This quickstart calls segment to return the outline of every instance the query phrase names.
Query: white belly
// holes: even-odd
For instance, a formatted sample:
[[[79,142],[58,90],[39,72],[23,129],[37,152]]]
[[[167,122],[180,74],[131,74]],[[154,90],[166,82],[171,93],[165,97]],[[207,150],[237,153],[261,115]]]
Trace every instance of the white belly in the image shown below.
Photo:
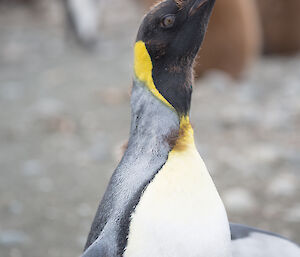
[[[226,213],[222,202],[202,160],[194,146],[183,151],[171,152],[165,165],[146,189],[135,211],[132,216],[127,246],[123,257],[223,257],[227,257],[231,256],[230,243],[230,232]]]

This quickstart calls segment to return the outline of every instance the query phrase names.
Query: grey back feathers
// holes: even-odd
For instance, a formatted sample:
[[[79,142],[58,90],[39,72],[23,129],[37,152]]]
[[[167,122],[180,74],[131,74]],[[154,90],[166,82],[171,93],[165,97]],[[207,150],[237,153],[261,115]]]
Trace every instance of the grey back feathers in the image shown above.
[[[252,233],[259,233],[272,236],[277,237],[284,239],[286,239],[277,234],[265,231],[251,227],[243,225],[231,223],[230,222],[231,238],[233,241],[236,240],[245,238],[249,237]]]
[[[130,136],[128,147],[121,161],[112,176],[106,192],[101,202],[93,222],[86,246],[87,251],[84,253],[83,257],[121,256],[126,246],[128,233],[129,229],[130,217],[136,206],[144,190],[167,160],[171,148],[167,139],[173,131],[179,131],[179,118],[176,112],[163,104],[140,82],[135,80],[133,86],[131,100],[132,116]]]
[[[234,224],[230,224],[232,241],[232,251],[233,257],[284,257],[296,257],[300,256],[300,250],[299,246],[292,242],[278,235],[272,233],[249,227],[241,225]]]

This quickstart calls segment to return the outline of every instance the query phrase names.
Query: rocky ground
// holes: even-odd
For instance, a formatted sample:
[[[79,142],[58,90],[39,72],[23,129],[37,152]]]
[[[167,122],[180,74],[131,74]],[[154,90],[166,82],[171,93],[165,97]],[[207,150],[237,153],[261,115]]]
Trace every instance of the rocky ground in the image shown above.
[[[66,35],[62,21],[62,12],[56,5],[48,15],[38,9],[14,8],[0,8],[0,170],[0,256],[6,257],[68,257],[80,255],[96,208],[110,176],[120,157],[120,147],[127,138],[129,127],[129,95],[132,71],[132,47],[139,20],[143,13],[131,3],[123,0],[110,0],[110,7],[104,15],[99,46],[92,52],[85,51],[74,44]],[[198,148],[210,171],[225,203],[231,220],[271,230],[289,237],[300,243],[300,89],[300,56],[291,58],[264,58],[255,64],[242,81],[234,82],[221,73],[210,73],[195,85],[192,107],[192,117]]]

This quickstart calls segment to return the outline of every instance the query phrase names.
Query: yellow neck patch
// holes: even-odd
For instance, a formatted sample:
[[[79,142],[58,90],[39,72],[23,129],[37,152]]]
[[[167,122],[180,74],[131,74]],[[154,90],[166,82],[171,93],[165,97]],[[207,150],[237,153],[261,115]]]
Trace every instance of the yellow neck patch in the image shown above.
[[[160,93],[155,86],[153,81],[152,72],[153,67],[152,63],[151,58],[147,50],[144,42],[140,41],[139,41],[135,43],[134,52],[134,68],[136,77],[141,81],[145,83],[145,84],[154,96],[156,97],[169,107],[173,109],[175,108],[160,94]]]
[[[183,116],[180,121],[180,126],[178,138],[174,147],[171,152],[180,152],[185,150],[189,147],[191,146],[195,146],[194,141],[194,132],[192,127],[188,116]]]

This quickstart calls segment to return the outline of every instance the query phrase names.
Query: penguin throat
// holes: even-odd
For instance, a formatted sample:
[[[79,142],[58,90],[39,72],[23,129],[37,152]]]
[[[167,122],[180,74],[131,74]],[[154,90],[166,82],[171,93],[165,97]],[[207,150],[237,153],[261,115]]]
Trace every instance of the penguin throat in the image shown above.
[[[180,129],[169,135],[168,140],[173,152],[178,152],[186,150],[190,146],[194,147],[194,133],[190,121],[189,117],[187,113],[189,109],[191,91],[188,95],[187,100],[188,103],[186,108],[179,110],[172,105],[160,92],[156,87],[154,83],[153,76],[153,64],[150,56],[147,50],[145,43],[139,40],[135,45],[134,52],[135,59],[134,60],[134,65],[135,77],[145,85],[152,94],[168,107],[173,110],[177,111],[180,120],[180,124],[179,128]],[[176,97],[180,97],[180,93],[174,96]]]
[[[134,52],[134,65],[135,77],[145,85],[152,94],[171,109],[176,111],[180,117],[184,116],[189,112],[191,99],[192,87],[192,78],[191,65],[187,65],[191,60],[181,60],[176,62],[167,57],[157,60],[152,60],[145,43],[141,41],[135,43]]]
[[[165,104],[172,109],[174,109],[174,108],[161,94],[157,89],[154,83],[152,76],[152,71],[153,67],[152,63],[151,58],[147,50],[144,42],[140,41],[139,41],[135,44],[134,53],[134,67],[135,75],[139,80],[145,84],[152,94],[160,100]]]
[[[194,132],[192,126],[190,122],[189,116],[182,116],[181,120],[180,121],[180,126],[177,138],[173,147],[172,152],[179,152],[184,151],[188,148],[191,147],[195,147],[194,138]]]

